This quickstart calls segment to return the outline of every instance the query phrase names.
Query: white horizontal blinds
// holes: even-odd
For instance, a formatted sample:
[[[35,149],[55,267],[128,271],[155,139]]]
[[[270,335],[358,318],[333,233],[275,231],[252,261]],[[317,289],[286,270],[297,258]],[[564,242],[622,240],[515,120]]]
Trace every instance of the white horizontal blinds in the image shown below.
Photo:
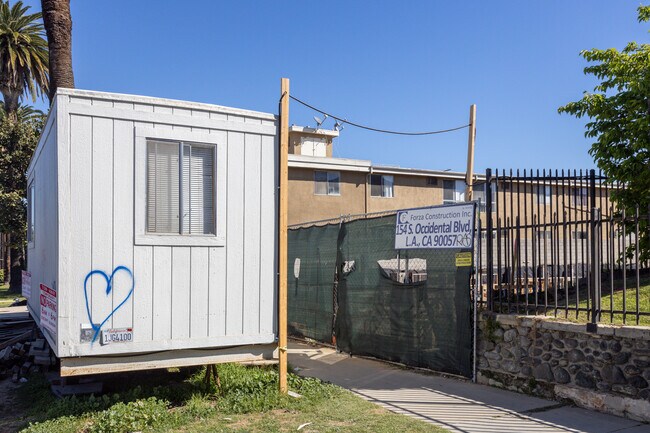
[[[191,146],[188,144],[182,144],[182,181],[181,185],[182,189],[182,234],[190,234],[190,215],[192,210],[191,207]]]
[[[179,233],[179,158],[178,143],[150,141],[147,145],[147,231],[157,233]]]
[[[189,156],[187,166],[189,166],[189,173],[184,172],[184,179],[188,180],[189,199],[183,203],[188,203],[189,208],[186,207],[184,228],[189,226],[189,231],[184,233],[197,234],[214,234],[215,230],[214,217],[215,212],[214,205],[214,147],[210,146],[202,146],[192,144],[189,150]]]
[[[392,198],[393,196],[393,185],[394,183],[393,176],[382,176],[382,197],[387,197]]]
[[[215,234],[214,170],[215,166],[214,146],[205,146],[185,143],[148,141],[147,146],[147,231],[155,233],[194,234]]]

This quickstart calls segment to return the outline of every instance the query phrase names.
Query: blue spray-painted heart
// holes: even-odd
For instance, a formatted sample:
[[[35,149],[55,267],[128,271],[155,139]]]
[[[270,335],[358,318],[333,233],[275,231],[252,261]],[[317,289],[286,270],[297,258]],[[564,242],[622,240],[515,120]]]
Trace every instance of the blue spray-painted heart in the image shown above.
[[[131,270],[124,266],[117,266],[111,273],[110,278],[103,270],[93,270],[86,275],[84,282],[84,292],[87,312],[90,323],[95,332],[91,341],[94,342],[99,334],[99,332],[104,324],[113,316],[116,311],[124,305],[131,296],[134,290],[135,282]],[[131,287],[126,297],[111,312],[99,325],[96,325],[92,318],[92,314],[90,310],[87,284],[93,275],[99,275],[103,277],[106,282],[106,288],[105,292],[108,297],[112,289],[114,276],[120,271],[125,272],[130,276],[131,282]]]

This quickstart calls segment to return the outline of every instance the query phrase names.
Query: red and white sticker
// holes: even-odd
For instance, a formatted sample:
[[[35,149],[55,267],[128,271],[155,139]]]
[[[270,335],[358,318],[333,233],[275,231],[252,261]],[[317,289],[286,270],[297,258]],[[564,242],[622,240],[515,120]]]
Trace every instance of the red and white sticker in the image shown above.
[[[45,284],[40,284],[40,304],[41,308],[40,315],[40,322],[41,326],[55,336],[57,333],[57,323],[58,319],[57,308],[57,292],[51,288],[44,285]]]

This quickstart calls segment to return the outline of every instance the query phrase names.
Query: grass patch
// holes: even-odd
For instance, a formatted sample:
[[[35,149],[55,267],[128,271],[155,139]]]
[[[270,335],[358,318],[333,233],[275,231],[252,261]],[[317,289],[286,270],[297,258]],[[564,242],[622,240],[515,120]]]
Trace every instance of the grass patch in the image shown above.
[[[441,428],[401,415],[395,414],[366,401],[339,387],[324,383],[317,379],[289,375],[289,387],[304,397],[296,399],[279,393],[277,367],[248,367],[235,364],[224,364],[218,366],[222,387],[203,383],[204,369],[182,369],[175,372],[155,371],[117,375],[106,381],[106,386],[112,386],[109,392],[101,396],[55,398],[49,391],[49,385],[42,376],[33,377],[17,391],[19,404],[25,412],[25,427],[22,431],[28,433],[53,433],[74,432],[97,433],[142,431],[147,432],[281,432],[296,431],[300,425],[310,423],[302,428],[301,432],[332,432],[385,433],[398,431],[411,432],[445,432]]]
[[[13,303],[16,298],[22,299],[22,296],[19,294],[9,292],[9,284],[2,284],[0,287],[0,308],[9,306]]]
[[[626,291],[624,300],[623,280],[615,280],[613,295],[608,281],[604,281],[601,290],[601,319],[599,323],[608,324],[619,324],[636,325],[636,318],[634,314],[637,306],[636,297],[636,277],[626,278]],[[568,315],[566,312],[565,299],[558,299],[558,305],[557,318],[578,323],[587,323],[590,319],[590,315],[585,311],[580,311],[576,313],[575,308],[576,304],[575,293],[573,293],[568,304]],[[650,277],[641,277],[639,285],[639,312],[650,312]],[[587,300],[587,291],[581,289],[579,307],[585,309],[589,306]],[[650,326],[650,316],[639,316],[639,325]],[[624,305],[627,312],[625,321],[622,313],[609,314],[610,308],[614,311],[623,311]],[[553,307],[553,301],[549,298],[549,308],[546,315],[552,317]]]

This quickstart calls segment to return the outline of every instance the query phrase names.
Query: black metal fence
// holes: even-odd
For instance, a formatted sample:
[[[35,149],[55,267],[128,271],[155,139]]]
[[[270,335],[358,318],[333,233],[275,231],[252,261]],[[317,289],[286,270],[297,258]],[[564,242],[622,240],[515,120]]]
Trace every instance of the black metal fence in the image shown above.
[[[650,210],[637,207],[625,209],[617,208],[615,196],[626,192],[625,185],[611,181],[593,170],[549,170],[497,171],[486,170],[484,204],[481,209],[479,264],[476,279],[482,293],[478,300],[493,311],[505,313],[540,314],[592,322],[650,324],[650,265],[639,249],[639,240],[650,228]]]

